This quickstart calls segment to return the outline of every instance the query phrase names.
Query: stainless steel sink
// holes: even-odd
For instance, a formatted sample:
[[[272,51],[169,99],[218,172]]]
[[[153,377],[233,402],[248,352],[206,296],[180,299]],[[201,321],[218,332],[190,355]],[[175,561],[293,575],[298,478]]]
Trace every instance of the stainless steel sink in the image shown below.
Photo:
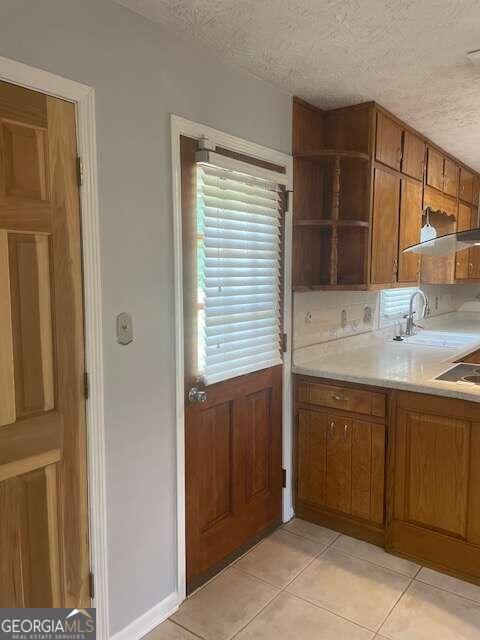
[[[480,370],[479,365],[462,363],[454,366],[452,368],[435,378],[437,380],[469,384],[480,385]]]

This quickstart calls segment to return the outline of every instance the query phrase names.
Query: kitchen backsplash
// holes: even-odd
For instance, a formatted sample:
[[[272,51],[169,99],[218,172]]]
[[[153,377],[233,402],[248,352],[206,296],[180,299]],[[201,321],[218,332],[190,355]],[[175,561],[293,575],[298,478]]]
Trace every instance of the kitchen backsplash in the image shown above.
[[[294,294],[294,349],[377,330],[379,325],[380,292],[364,292],[320,291],[318,292],[299,292]],[[428,297],[432,316],[455,311],[466,301],[475,299],[480,293],[480,285],[471,284],[467,285],[425,285],[421,287]]]

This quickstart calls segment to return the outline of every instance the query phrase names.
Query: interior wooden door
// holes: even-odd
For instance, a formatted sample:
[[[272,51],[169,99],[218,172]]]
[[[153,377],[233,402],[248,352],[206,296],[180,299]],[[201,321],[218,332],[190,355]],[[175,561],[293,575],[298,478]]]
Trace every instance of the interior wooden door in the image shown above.
[[[386,284],[395,283],[397,279],[398,261],[399,206],[400,190],[400,178],[392,173],[375,168],[373,217],[372,248],[371,269],[371,283],[376,284]]]
[[[0,82],[0,607],[89,607],[89,577],[86,467],[86,434],[84,388],[84,347],[79,202],[76,174],[75,110],[72,104],[9,84]]]
[[[182,189],[184,326],[185,340],[184,346],[185,368],[186,538],[187,590],[191,591],[278,524],[282,518],[282,379],[283,367],[279,365],[202,387],[198,379],[197,352],[198,327],[197,323],[198,305],[196,181],[195,152],[198,146],[198,141],[181,137]],[[202,402],[194,402],[189,397],[189,390],[201,387]]]

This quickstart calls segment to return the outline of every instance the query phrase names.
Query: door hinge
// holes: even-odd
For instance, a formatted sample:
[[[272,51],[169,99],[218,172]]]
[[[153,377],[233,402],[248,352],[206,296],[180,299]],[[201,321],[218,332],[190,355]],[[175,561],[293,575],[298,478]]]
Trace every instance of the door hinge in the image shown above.
[[[76,159],[76,165],[77,181],[77,185],[82,187],[83,183],[84,169],[83,162],[81,157],[77,156]]]
[[[94,575],[91,571],[89,574],[89,590],[90,598],[93,599],[94,599],[95,595],[95,582]]]
[[[89,375],[86,371],[84,374],[84,395],[85,399],[89,399],[89,392],[90,388],[89,379]]]
[[[287,351],[288,342],[287,333],[282,333],[281,336],[281,351],[284,353],[288,352]]]
[[[282,487],[285,488],[286,488],[287,484],[287,473],[286,469],[282,468]]]

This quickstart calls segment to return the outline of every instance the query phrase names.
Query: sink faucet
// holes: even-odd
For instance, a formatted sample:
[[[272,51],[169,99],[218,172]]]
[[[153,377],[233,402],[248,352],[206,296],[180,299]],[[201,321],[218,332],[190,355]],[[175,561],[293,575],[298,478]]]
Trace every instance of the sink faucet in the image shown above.
[[[429,305],[427,297],[421,289],[417,289],[411,296],[409,306],[409,313],[403,317],[407,320],[405,333],[408,337],[415,334],[416,323],[414,321],[414,317],[415,311],[413,310],[413,306],[415,298],[418,294],[423,300],[423,308],[421,318],[425,318],[427,316],[429,309]]]

